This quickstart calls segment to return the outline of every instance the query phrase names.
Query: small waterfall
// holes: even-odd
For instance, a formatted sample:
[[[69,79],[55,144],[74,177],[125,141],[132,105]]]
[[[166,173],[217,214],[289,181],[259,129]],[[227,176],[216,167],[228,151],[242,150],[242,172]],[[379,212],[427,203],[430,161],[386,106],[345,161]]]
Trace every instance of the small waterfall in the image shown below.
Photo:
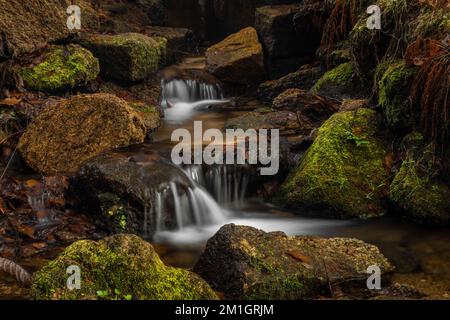
[[[249,181],[249,174],[244,166],[239,166],[217,165],[209,167],[204,170],[202,166],[195,165],[193,166],[189,166],[186,170],[191,179],[211,192],[216,201],[222,206],[239,208],[243,205],[246,194]]]
[[[148,204],[144,209],[144,225],[142,229],[144,234],[148,236],[149,224],[154,221],[154,229],[155,233],[167,231],[180,231],[189,226],[204,227],[221,223],[227,220],[227,213],[205,189],[203,185],[196,181],[201,181],[200,174],[196,179],[192,179],[189,171],[185,171],[178,167],[180,177],[188,178],[189,184],[172,181],[167,183],[152,191],[149,189],[144,192],[146,200]],[[150,194],[149,198],[146,197]]]
[[[185,80],[175,79],[167,81],[163,79],[161,83],[163,100],[162,101],[162,106],[167,107],[171,102],[173,103],[177,102],[190,103],[206,100],[223,100],[224,98],[221,87],[217,84],[209,84],[200,82],[196,80]]]

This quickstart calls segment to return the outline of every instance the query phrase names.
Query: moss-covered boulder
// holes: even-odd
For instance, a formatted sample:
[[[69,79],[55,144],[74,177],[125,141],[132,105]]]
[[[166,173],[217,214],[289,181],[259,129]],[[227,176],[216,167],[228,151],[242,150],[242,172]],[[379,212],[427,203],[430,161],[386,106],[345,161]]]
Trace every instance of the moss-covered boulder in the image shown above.
[[[414,221],[421,223],[440,225],[446,225],[450,224],[450,186],[440,179],[434,148],[432,144],[427,144],[420,133],[411,133],[403,139],[402,144],[406,151],[406,155],[402,165],[390,187],[390,198],[401,210],[405,217]]]
[[[381,140],[377,136],[379,128],[379,122],[376,112],[363,108],[353,111],[336,113],[322,125],[314,142],[301,161],[298,167],[283,184],[281,190],[280,200],[289,206],[309,210],[316,214],[328,215],[349,218],[368,218],[384,215],[383,197],[387,196],[389,183],[387,171],[384,162],[387,151]]]
[[[386,68],[378,84],[378,89],[379,103],[382,108],[388,125],[393,129],[400,130],[407,128],[411,125],[413,115],[409,99],[409,95],[412,82],[416,73],[416,67],[412,66],[408,66],[404,60],[401,60],[386,66],[381,65],[380,68]]]
[[[19,142],[19,148],[23,157],[29,166],[39,172],[48,174],[63,173],[75,173],[83,162],[107,150],[139,143],[144,141],[147,129],[141,116],[128,105],[125,101],[111,94],[94,94],[90,95],[78,95],[48,107],[38,115],[28,127]]]
[[[167,40],[163,38],[151,38],[145,35],[136,33],[127,33],[116,35],[92,35],[81,40],[80,43],[94,53],[95,56],[100,60],[101,72],[104,77],[126,82],[133,82],[145,79],[158,70],[161,65],[165,62]]]
[[[249,84],[261,82],[264,78],[264,64],[263,49],[258,37],[256,30],[252,27],[248,27],[228,37],[221,42],[214,45],[207,50],[206,55],[206,69],[222,81],[239,84]]]
[[[313,93],[336,99],[341,100],[351,98],[361,97],[361,88],[359,84],[359,80],[356,75],[354,67],[351,61],[340,65],[324,74],[317,82],[311,90]]]
[[[209,241],[194,270],[217,290],[224,293],[226,299],[253,299],[257,300],[284,299],[302,299],[311,298],[326,293],[330,285],[355,279],[362,279],[355,284],[366,288],[367,268],[372,265],[379,266],[383,274],[393,270],[392,266],[376,247],[355,239],[337,238],[330,239],[302,237],[288,237],[283,232],[266,233],[251,227],[231,225],[223,226]]]
[[[118,235],[96,242],[87,240],[77,242],[68,247],[64,252],[37,272],[32,285],[31,294],[34,299],[45,300],[77,300],[81,299],[132,300],[200,300],[217,299],[216,295],[204,280],[193,273],[185,270],[165,266],[151,245],[137,236],[129,235]],[[66,269],[71,266],[76,266],[80,268],[81,276],[81,288],[77,290],[68,290],[67,285],[68,274]]]
[[[65,89],[70,89],[81,85],[85,85],[96,78],[100,71],[99,60],[95,58],[91,52],[77,45],[70,45],[66,46],[52,46],[45,50],[42,56],[39,57],[39,61],[31,65],[20,68],[19,73],[23,80],[26,87],[32,90],[41,91],[59,91]]]

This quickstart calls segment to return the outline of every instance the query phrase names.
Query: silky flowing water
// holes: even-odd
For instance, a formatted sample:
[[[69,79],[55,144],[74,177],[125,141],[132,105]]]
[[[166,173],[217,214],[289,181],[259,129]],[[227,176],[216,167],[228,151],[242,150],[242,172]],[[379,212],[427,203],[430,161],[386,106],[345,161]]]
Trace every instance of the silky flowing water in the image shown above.
[[[447,229],[435,229],[413,224],[391,215],[383,218],[366,221],[321,219],[302,216],[302,212],[289,212],[247,195],[249,179],[248,174],[235,166],[223,165],[208,168],[192,165],[179,168],[181,174],[185,175],[191,182],[191,186],[184,194],[177,189],[177,185],[169,181],[167,188],[154,195],[153,206],[146,209],[143,230],[148,230],[148,224],[153,220],[156,224],[156,234],[149,239],[165,262],[176,267],[192,268],[208,239],[225,224],[231,223],[256,227],[265,231],[282,231],[289,235],[333,237],[352,237],[377,245],[381,250],[396,266],[395,278],[418,287],[430,295],[443,296],[450,291],[450,234]],[[203,84],[193,80],[174,80],[166,82],[162,80],[163,96],[162,103],[166,116],[160,129],[155,133],[153,144],[141,146],[162,153],[169,154],[174,143],[170,141],[171,133],[178,128],[185,128],[192,132],[194,121],[203,121],[203,131],[211,128],[222,129],[226,120],[243,114],[243,111],[218,111],[210,106],[226,103],[226,99],[219,86]],[[10,299],[27,297],[27,290],[19,287],[14,279],[0,273],[0,298]],[[64,248],[57,247],[54,251],[44,255],[18,261],[33,272]],[[176,225],[171,227],[165,226],[165,215],[175,215]],[[33,205],[39,206],[40,202],[33,198]],[[135,152],[139,153],[139,147],[135,147]],[[166,206],[169,201],[172,205]]]

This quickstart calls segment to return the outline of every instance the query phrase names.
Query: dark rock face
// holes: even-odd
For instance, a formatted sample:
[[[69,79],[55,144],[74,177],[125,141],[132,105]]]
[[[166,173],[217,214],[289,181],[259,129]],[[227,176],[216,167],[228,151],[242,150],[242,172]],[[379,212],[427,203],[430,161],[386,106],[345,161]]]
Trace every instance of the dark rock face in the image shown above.
[[[40,48],[44,47],[47,43],[64,39],[70,36],[70,31],[67,27],[66,22],[68,16],[66,12],[68,6],[72,4],[71,1],[48,0],[24,1],[11,0],[1,2],[2,9],[0,13],[0,59],[32,52]],[[83,12],[83,17],[82,26],[86,29],[94,28],[98,26],[98,19],[93,9],[88,1],[82,0],[77,3]]]
[[[109,153],[98,157],[86,163],[74,179],[71,185],[71,190],[81,208],[87,209],[96,215],[96,224],[108,232],[127,232],[137,234],[146,233],[150,236],[155,230],[156,226],[150,215],[146,219],[145,214],[151,211],[153,207],[154,192],[171,182],[175,183],[181,188],[189,187],[189,180],[183,176],[171,165],[166,163],[153,154],[145,155],[140,158],[129,158],[125,154],[115,153]],[[143,223],[148,218],[148,229]]]
[[[301,299],[310,298],[325,292],[330,284],[361,278],[358,284],[366,287],[367,268],[372,265],[378,265],[383,273],[393,272],[393,267],[376,247],[355,239],[337,238],[328,239],[301,237],[289,237],[280,232],[268,233],[250,227],[231,225],[226,225],[220,229],[216,235],[210,239],[194,270],[216,290],[224,293],[226,299]]]
[[[306,117],[310,121],[317,127],[321,125],[325,121],[333,114],[339,110],[339,103],[335,100],[324,97],[299,89],[289,89],[278,96],[273,103],[273,108],[277,110],[289,110],[297,112],[297,114],[301,113],[302,117]]]
[[[255,27],[268,57],[277,58],[291,57],[299,54],[303,45],[299,40],[295,31],[293,20],[294,14],[299,10],[299,5],[295,4],[290,5],[266,6],[256,9],[256,18]]]
[[[311,89],[324,73],[325,72],[324,68],[320,67],[314,67],[306,65],[299,70],[295,72],[289,74],[277,80],[271,80],[263,83],[259,86],[257,94],[259,99],[267,105],[271,105],[273,101],[277,96],[283,92],[288,89],[299,88],[297,89],[307,90]]]
[[[184,54],[191,52],[194,48],[194,36],[193,32],[189,29],[183,28],[174,28],[166,27],[150,26],[145,29],[146,34],[151,37],[161,37],[167,39],[167,50],[166,63],[173,63],[177,61]]]
[[[205,9],[207,13],[207,19],[206,24],[207,28],[207,32],[210,38],[215,39],[221,38],[226,35],[240,30],[243,28],[255,25],[255,10],[260,7],[269,5],[288,4],[296,3],[299,1],[291,0],[206,0]]]
[[[300,7],[298,11],[293,18],[294,26],[298,36],[301,39],[302,49],[303,54],[314,54],[318,48],[320,44],[324,27],[326,20],[326,8],[325,1],[315,0],[306,0],[301,2]]]

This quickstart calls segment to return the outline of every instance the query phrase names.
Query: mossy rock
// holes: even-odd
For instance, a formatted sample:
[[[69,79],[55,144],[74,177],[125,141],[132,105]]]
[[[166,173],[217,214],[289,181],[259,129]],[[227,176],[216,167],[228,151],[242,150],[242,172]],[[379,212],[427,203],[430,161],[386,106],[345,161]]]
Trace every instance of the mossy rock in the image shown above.
[[[141,116],[129,106],[127,102],[111,94],[87,94],[74,96],[69,99],[60,101],[46,108],[34,119],[20,139],[18,147],[25,161],[30,167],[39,172],[49,174],[63,173],[72,174],[77,172],[83,162],[108,150],[141,143],[145,140],[147,129]]]
[[[410,88],[417,70],[415,66],[408,66],[404,60],[398,61],[383,67],[386,69],[378,84],[379,103],[383,110],[387,123],[392,129],[401,130],[408,128],[412,123],[413,117],[409,98]]]
[[[406,218],[421,223],[440,225],[448,225],[450,222],[450,203],[448,200],[450,196],[450,186],[439,180],[438,170],[436,164],[436,159],[433,145],[425,143],[423,136],[419,133],[413,133],[408,135],[403,139],[402,144],[406,151],[406,156],[400,169],[390,187],[390,198],[402,211]]]
[[[103,299],[112,300],[198,300],[217,299],[216,295],[206,282],[193,273],[186,270],[165,266],[151,245],[137,236],[129,235],[116,235],[97,242],[86,240],[77,242],[68,247],[64,252],[37,272],[34,278],[31,290],[31,295],[34,299],[45,300],[87,300]],[[66,283],[69,276],[66,271],[69,266],[79,266],[81,273],[81,289],[69,290]]]
[[[289,237],[281,232],[267,233],[252,227],[229,224],[222,227],[208,242],[194,270],[217,290],[224,293],[226,299],[262,300],[280,299],[285,300],[306,299],[325,294],[330,284],[345,282],[351,279],[363,278],[355,284],[366,288],[367,268],[372,265],[379,266],[383,274],[391,272],[394,268],[376,247],[355,239],[341,238],[326,239],[322,238],[298,237]]]
[[[77,45],[68,45],[66,46],[52,46],[45,50],[45,51],[37,64],[20,68],[19,75],[22,77],[27,88],[38,91],[57,91],[65,89],[70,89],[81,85],[85,85],[96,78],[100,71],[99,61],[95,58],[91,52]]]
[[[388,174],[384,165],[384,161],[387,151],[381,140],[377,137],[379,122],[376,112],[363,108],[353,111],[341,112],[334,115],[322,125],[314,142],[301,161],[299,165],[281,187],[280,202],[289,206],[309,210],[316,214],[328,215],[346,218],[369,218],[384,215],[383,197],[387,196],[389,185]]]
[[[435,7],[426,1],[414,0],[378,0],[376,4],[381,7],[381,12],[382,30],[370,30],[366,27],[367,15],[363,13],[350,34],[349,41],[355,65],[361,75],[365,75],[367,82],[371,80],[372,72],[380,61],[384,61],[386,57],[395,58],[400,58],[409,44],[415,41],[418,37],[425,38],[430,37],[436,39],[443,39],[446,34],[450,33],[450,14],[447,7]]]
[[[325,73],[317,82],[312,89],[312,93],[317,94],[336,99],[342,100],[346,98],[354,98],[359,97],[361,93],[361,89],[359,87],[359,81],[356,75],[354,67],[351,62],[347,62],[342,64],[331,70]]]
[[[129,103],[132,108],[139,113],[144,121],[146,127],[148,131],[156,129],[160,126],[161,122],[161,118],[160,113],[156,106],[152,105],[142,102],[132,102],[130,103]]]
[[[104,77],[126,82],[135,82],[147,78],[152,74],[156,72],[165,61],[167,40],[163,38],[154,39],[142,34],[134,33],[128,33],[116,35],[93,35],[80,41],[81,44],[93,52],[96,57],[100,60],[101,72]]]

